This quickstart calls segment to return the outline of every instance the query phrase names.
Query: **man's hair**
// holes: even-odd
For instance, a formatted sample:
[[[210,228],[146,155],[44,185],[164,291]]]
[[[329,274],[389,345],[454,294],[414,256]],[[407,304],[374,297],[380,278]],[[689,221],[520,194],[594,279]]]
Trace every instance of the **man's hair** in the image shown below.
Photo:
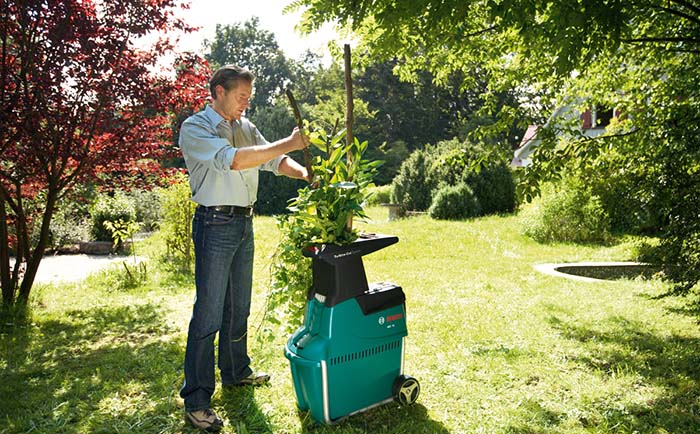
[[[255,76],[246,68],[235,65],[225,65],[217,70],[212,77],[209,83],[210,90],[212,98],[216,100],[216,86],[221,85],[227,91],[237,86],[239,81],[245,81],[252,84],[255,78]]]

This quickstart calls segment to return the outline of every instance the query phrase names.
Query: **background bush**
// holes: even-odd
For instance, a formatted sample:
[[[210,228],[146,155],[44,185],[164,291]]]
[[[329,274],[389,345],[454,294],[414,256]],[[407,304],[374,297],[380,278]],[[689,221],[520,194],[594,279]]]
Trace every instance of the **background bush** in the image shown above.
[[[136,222],[136,208],[132,200],[124,192],[118,191],[111,195],[104,193],[99,194],[90,211],[90,232],[93,240],[102,241],[112,241],[112,233],[104,227],[104,222],[121,220],[124,222]]]
[[[387,185],[375,186],[369,189],[371,195],[367,201],[367,206],[379,205],[387,203],[390,203],[391,199],[392,191],[392,184]]]
[[[433,202],[429,210],[429,215],[433,218],[447,220],[465,219],[481,215],[482,209],[480,204],[476,196],[470,186],[464,183],[453,186],[447,185],[439,189],[435,195]]]
[[[131,199],[134,205],[136,213],[136,220],[139,224],[140,230],[150,232],[158,229],[161,216],[161,205],[159,192],[155,190],[133,190],[127,194]]]
[[[433,186],[427,181],[428,168],[431,161],[426,150],[415,150],[401,166],[398,173],[394,179],[392,185],[392,189],[391,202],[401,205],[404,209],[411,210],[424,211],[430,206],[432,199],[432,190]]]
[[[178,173],[172,180],[170,186],[159,190],[162,214],[160,229],[166,244],[166,258],[182,270],[189,270],[193,267],[194,249],[192,238],[191,225],[196,205],[191,199],[191,191],[186,174]]]
[[[56,249],[78,243],[89,239],[91,226],[87,215],[78,215],[69,207],[65,207],[58,210],[54,215],[50,224],[50,248]]]
[[[478,199],[481,206],[481,215],[487,215],[499,213],[510,213],[514,211],[516,207],[516,189],[511,170],[506,164],[494,164],[482,169],[478,173],[470,172],[465,176],[465,182],[472,187],[475,195]]]
[[[556,188],[551,187],[544,190],[542,196],[533,202],[523,215],[523,223],[522,230],[525,235],[539,242],[559,242],[600,243],[609,241],[611,237],[610,232],[610,218],[603,208],[599,198],[591,193],[589,188],[581,182],[567,179]]]
[[[449,186],[467,185],[480,204],[478,214],[471,216],[513,212],[516,207],[515,183],[508,162],[508,155],[494,147],[478,145],[453,139],[415,151],[402,165],[397,176],[394,180],[392,200],[408,210],[424,211],[433,205],[438,192]],[[475,209],[472,203],[462,205],[471,212]],[[439,208],[445,207],[446,196],[440,199]],[[454,191],[450,190],[451,200],[457,200]],[[460,206],[452,203],[451,207]]]

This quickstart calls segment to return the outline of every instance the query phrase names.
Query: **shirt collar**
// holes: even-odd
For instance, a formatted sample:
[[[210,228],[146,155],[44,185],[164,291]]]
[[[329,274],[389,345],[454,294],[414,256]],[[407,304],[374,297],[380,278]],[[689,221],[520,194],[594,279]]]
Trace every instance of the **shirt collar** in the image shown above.
[[[225,121],[225,119],[210,106],[212,105],[207,105],[204,113],[211,125],[216,126],[220,123]]]
[[[222,122],[228,123],[221,115],[212,108],[210,104],[207,104],[204,113],[209,122],[215,127]],[[242,121],[234,119],[231,123],[240,126],[241,122]]]

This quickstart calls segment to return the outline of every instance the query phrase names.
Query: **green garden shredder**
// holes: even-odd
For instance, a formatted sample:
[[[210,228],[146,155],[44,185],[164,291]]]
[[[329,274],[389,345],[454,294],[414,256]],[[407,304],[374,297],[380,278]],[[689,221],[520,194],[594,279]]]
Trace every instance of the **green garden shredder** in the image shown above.
[[[396,236],[368,234],[346,246],[326,245],[304,249],[304,255],[312,258],[313,285],[308,294],[304,323],[289,339],[285,347],[285,356],[289,359],[298,407],[303,411],[309,410],[314,420],[321,423],[332,424],[352,415],[395,400],[402,405],[412,405],[419,396],[420,386],[416,379],[403,374],[404,340],[407,335],[405,304],[405,295],[401,287],[391,283],[368,284],[362,260],[362,256],[399,242]]]

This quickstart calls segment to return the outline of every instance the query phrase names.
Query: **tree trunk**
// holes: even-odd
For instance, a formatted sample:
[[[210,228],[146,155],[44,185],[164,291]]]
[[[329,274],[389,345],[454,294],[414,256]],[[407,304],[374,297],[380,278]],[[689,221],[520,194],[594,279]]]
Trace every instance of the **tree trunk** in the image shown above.
[[[50,185],[47,197],[46,206],[43,214],[39,240],[33,252],[27,255],[27,268],[21,283],[17,300],[18,303],[27,305],[29,297],[40,263],[43,258],[44,252],[48,243],[50,231],[50,224],[54,212],[58,194],[56,186]]]
[[[4,305],[9,305],[13,304],[16,288],[12,281],[10,273],[9,252],[9,234],[7,222],[7,214],[5,200],[3,193],[0,191],[0,283],[2,287],[2,300]]]

